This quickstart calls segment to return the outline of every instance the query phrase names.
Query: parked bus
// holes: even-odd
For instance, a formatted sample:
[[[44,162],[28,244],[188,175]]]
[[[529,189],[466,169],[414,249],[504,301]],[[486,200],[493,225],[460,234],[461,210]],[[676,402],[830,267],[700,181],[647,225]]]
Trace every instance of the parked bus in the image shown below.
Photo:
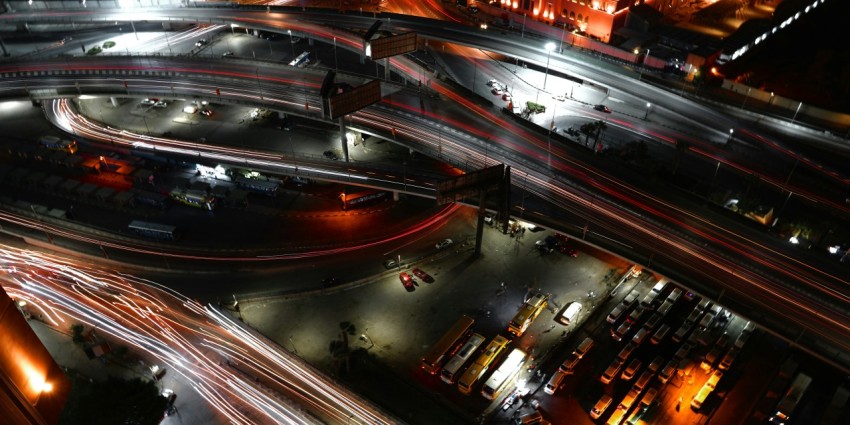
[[[216,200],[214,196],[208,195],[205,191],[193,190],[181,188],[175,188],[170,193],[171,198],[186,205],[211,211],[215,209],[216,204]]]
[[[237,177],[235,181],[238,186],[249,191],[262,194],[269,196],[276,197],[279,189],[279,183],[274,181],[261,180],[244,177]]]
[[[128,226],[128,229],[132,232],[141,236],[163,240],[175,240],[179,237],[175,226],[161,224],[137,220],[133,220]]]
[[[530,325],[539,315],[548,304],[549,294],[536,293],[534,296],[521,306],[518,312],[510,322],[508,328],[509,332],[517,336],[521,336],[527,329]]]
[[[485,340],[485,337],[479,334],[475,333],[469,339],[454,356],[450,359],[441,372],[441,379],[448,384],[454,384],[458,375],[463,367]]]
[[[471,394],[473,385],[484,375],[489,368],[497,359],[506,347],[509,342],[505,337],[498,335],[487,345],[485,349],[478,357],[475,361],[464,373],[458,381],[458,387],[461,392],[465,394]]]
[[[341,206],[343,210],[346,210],[363,207],[385,201],[389,198],[389,192],[383,191],[369,191],[352,194],[343,193],[340,198],[341,200]]]
[[[167,207],[169,197],[158,193],[137,189],[132,189],[134,204],[143,204],[162,209]]]
[[[515,347],[508,355],[499,367],[490,377],[485,383],[481,392],[484,397],[490,400],[493,400],[500,395],[503,390],[511,383],[519,371],[526,358],[526,353]]]
[[[309,60],[310,51],[305,51],[299,55],[289,63],[289,66],[301,67],[305,65]]]
[[[428,373],[434,375],[451,356],[453,355],[460,344],[467,336],[471,334],[474,323],[473,319],[464,315],[449,330],[431,349],[426,355],[421,358],[422,363],[421,368]]]
[[[62,139],[56,136],[41,136],[38,141],[40,145],[49,149],[54,150],[67,152],[73,154],[77,152],[78,150],[77,142],[74,140],[70,140]]]
[[[777,406],[776,413],[768,421],[782,425],[788,422],[798,403],[805,393],[813,378],[800,372],[794,380],[792,384],[782,399]]]

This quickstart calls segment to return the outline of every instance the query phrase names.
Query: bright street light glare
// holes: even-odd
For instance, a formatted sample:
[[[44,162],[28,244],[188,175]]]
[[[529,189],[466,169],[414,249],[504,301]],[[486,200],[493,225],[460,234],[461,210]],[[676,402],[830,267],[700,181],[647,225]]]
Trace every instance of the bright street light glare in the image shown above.
[[[551,51],[555,49],[555,45],[553,42],[549,42],[544,46],[547,51]]]

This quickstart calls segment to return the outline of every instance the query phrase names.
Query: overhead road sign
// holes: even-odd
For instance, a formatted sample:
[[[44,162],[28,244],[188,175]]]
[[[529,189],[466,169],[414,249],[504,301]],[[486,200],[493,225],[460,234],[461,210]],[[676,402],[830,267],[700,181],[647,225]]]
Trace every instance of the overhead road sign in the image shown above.
[[[330,93],[328,98],[329,110],[329,115],[332,120],[357,111],[380,101],[381,99],[381,86],[379,80],[374,80],[370,82],[341,93]]]
[[[414,32],[410,32],[393,36],[383,37],[373,40],[364,40],[365,54],[375,60],[408,53],[416,50],[417,42],[417,34]]]

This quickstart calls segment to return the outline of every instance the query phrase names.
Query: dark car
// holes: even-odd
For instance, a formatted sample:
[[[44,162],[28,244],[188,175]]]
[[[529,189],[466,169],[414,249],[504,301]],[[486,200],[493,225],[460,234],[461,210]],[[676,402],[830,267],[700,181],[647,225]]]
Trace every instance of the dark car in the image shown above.
[[[420,269],[415,267],[412,271],[414,275],[418,277],[427,283],[431,283],[434,281],[433,277],[428,274]]]
[[[335,277],[329,277],[322,280],[322,284],[325,286],[334,286],[340,283],[340,282],[339,278]]]
[[[595,105],[594,108],[595,110],[607,113],[611,113],[611,111],[607,106],[599,104],[600,105]]]
[[[202,109],[200,112],[200,114],[204,116],[209,117],[213,115],[213,111],[209,109]]]
[[[195,44],[196,47],[200,47],[205,45],[208,44],[207,40],[205,39],[199,39]]]
[[[563,234],[559,233],[555,233],[554,236],[554,238],[558,240],[561,243],[566,244],[568,241],[569,243],[569,237]]]
[[[399,267],[399,262],[395,259],[389,259],[385,261],[384,260],[383,264],[385,268],[390,269],[394,268]]]
[[[325,158],[333,160],[337,160],[339,158],[338,157],[335,152],[331,151],[332,150],[328,150],[323,153],[323,154]]]
[[[399,276],[400,280],[404,287],[408,292],[411,292],[415,290],[415,282],[413,278],[407,273],[406,272],[402,272]]]

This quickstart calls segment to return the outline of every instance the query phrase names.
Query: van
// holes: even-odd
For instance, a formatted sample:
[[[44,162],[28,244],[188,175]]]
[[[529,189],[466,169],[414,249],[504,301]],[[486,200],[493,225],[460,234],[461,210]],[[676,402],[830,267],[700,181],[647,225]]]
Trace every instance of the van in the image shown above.
[[[657,313],[653,313],[647,321],[643,326],[643,328],[647,330],[648,332],[652,332],[660,322],[662,318],[662,316],[661,315]]]
[[[657,313],[663,316],[667,314],[671,308],[673,304],[670,300],[665,300],[659,308],[658,307]]]
[[[707,397],[713,390],[711,387],[704,385],[695,396],[691,402],[691,408],[695,411],[699,411],[702,405]]]
[[[712,301],[706,298],[703,298],[698,304],[697,308],[702,311],[705,311],[712,306]]]
[[[662,384],[666,384],[676,371],[677,369],[677,364],[675,360],[670,360],[661,371],[658,377],[659,380]]]
[[[615,324],[623,315],[623,313],[629,308],[619,303],[609,314],[606,319],[608,323]]]
[[[684,322],[693,323],[697,322],[700,318],[703,312],[698,308],[694,308]]]
[[[667,300],[671,302],[671,303],[675,303],[678,300],[682,293],[682,291],[680,288],[676,288],[668,295]]]
[[[584,356],[589,350],[593,346],[594,342],[591,337],[586,337],[579,345],[574,352],[580,358]]]
[[[639,297],[640,293],[637,289],[633,289],[623,300],[621,304],[627,307],[631,307],[637,299]]]
[[[657,294],[661,294],[663,292],[667,285],[667,281],[665,279],[661,279],[654,285],[651,291],[652,292]]]
[[[574,321],[578,316],[582,309],[582,305],[578,302],[573,302],[566,306],[566,307],[562,313],[557,319],[558,322],[564,325],[568,325]]]
[[[539,424],[543,422],[543,418],[541,413],[537,411],[530,413],[517,418],[516,417],[515,425],[532,425]]]
[[[632,340],[636,345],[640,345],[646,338],[647,333],[649,332],[644,328],[642,328],[633,336]]]
[[[617,341],[621,341],[625,334],[630,330],[631,326],[630,322],[626,321],[621,324],[616,329],[612,327],[610,331],[612,338]]]
[[[718,359],[722,352],[722,348],[715,346],[706,354],[704,358],[704,363],[709,367],[702,367],[707,370],[710,369],[713,365]]]
[[[646,310],[642,307],[638,307],[638,308],[631,312],[628,316],[626,320],[628,322],[633,324],[640,320],[640,319]]]
[[[654,401],[657,395],[657,389],[653,388],[650,388],[640,401],[640,405],[646,407],[650,406]]]
[[[734,347],[741,349],[746,342],[749,338],[752,333],[753,333],[754,327],[751,322],[747,322],[747,323],[741,333],[736,340],[734,344]]]
[[[731,347],[721,361],[718,368],[721,370],[728,370],[731,366],[735,359],[738,353],[738,349],[735,347]]]
[[[674,334],[672,338],[676,343],[680,342],[685,339],[685,338],[692,328],[694,324],[685,322],[680,327]]]
[[[647,370],[653,373],[653,374],[657,373],[662,366],[664,362],[662,357],[660,355],[655,357],[648,367]]]
[[[636,347],[635,343],[629,342],[620,352],[617,357],[620,361],[625,362],[634,350]]]
[[[670,325],[664,324],[651,336],[650,342],[654,345],[658,345],[666,336],[670,330]]]
[[[631,380],[634,376],[639,368],[641,367],[642,363],[639,359],[635,358],[637,359],[633,359],[623,371],[621,375],[621,379],[627,380]]]
[[[645,295],[642,299],[640,303],[640,305],[641,305],[648,308],[651,307],[657,297],[658,294],[654,292],[651,291]]]
[[[619,425],[625,417],[627,411],[618,406],[618,407],[611,415],[605,425]]]
[[[559,371],[565,374],[573,374],[575,368],[581,359],[574,351],[562,364],[559,368]]]
[[[642,391],[646,386],[650,380],[654,375],[650,370],[645,370],[641,375],[636,382],[633,387],[638,390],[638,392]]]
[[[692,348],[692,347],[689,343],[685,343],[678,349],[674,355],[674,358],[681,361],[682,360],[686,358],[689,354]]]
[[[704,315],[700,321],[698,326],[701,328],[706,328],[711,325],[711,324],[714,320],[715,316],[712,312],[709,312]]]
[[[623,399],[619,405],[618,404],[618,409],[622,409],[626,412],[631,409],[634,403],[637,399],[639,395],[639,391],[632,388]]]
[[[607,369],[603,373],[600,378],[600,381],[604,384],[609,384],[617,374],[622,366],[624,361],[618,359],[614,359]]]
[[[567,375],[559,370],[554,373],[547,383],[544,388],[544,392],[553,396],[555,393],[561,386],[563,381]]]
[[[612,400],[611,396],[604,393],[598,401],[590,411],[590,417],[593,419],[598,419],[605,411],[610,404],[611,404]]]

